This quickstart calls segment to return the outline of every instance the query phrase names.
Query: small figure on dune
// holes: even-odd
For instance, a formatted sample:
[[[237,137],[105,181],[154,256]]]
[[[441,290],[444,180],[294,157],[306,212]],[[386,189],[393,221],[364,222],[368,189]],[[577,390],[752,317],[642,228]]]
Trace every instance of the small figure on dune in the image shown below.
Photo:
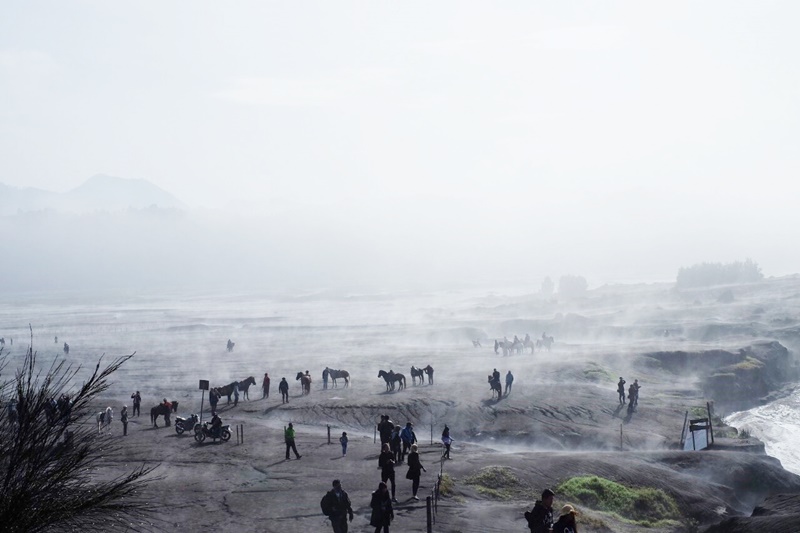
[[[549,489],[545,489],[542,493],[541,500],[536,501],[531,511],[526,511],[525,516],[531,533],[550,533],[554,522],[552,506],[554,497],[554,492]]]
[[[618,389],[619,401],[620,405],[621,405],[625,404],[626,400],[625,399],[625,389],[624,385],[626,384],[626,381],[620,376],[618,384]]]
[[[348,440],[347,433],[345,432],[344,431],[339,439],[339,441],[342,447],[342,457],[346,456],[347,452]]]
[[[284,376],[279,384],[279,391],[282,396],[282,403],[289,403],[289,385]]]
[[[473,346],[473,347],[478,348],[478,347],[482,347],[480,342],[479,339],[474,339],[476,340],[472,340]]]
[[[232,352],[235,345],[235,343],[230,340],[232,339],[228,339],[226,347],[228,352]]]

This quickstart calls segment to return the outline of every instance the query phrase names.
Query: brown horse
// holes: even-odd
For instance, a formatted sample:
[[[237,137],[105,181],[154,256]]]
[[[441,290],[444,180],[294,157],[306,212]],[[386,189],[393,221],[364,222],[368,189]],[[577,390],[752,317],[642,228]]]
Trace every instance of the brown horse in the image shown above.
[[[239,391],[243,393],[243,398],[249,400],[249,394],[248,392],[251,385],[255,385],[256,381],[253,376],[249,376],[249,377],[239,382]]]
[[[300,380],[301,384],[302,392],[303,395],[307,395],[310,394],[312,380],[310,375],[302,372],[298,372],[295,380]]]
[[[338,385],[336,380],[341,378],[344,379],[345,383],[344,387],[347,388],[349,385],[350,375],[348,371],[344,370],[336,370],[325,367],[332,382],[334,388]]]

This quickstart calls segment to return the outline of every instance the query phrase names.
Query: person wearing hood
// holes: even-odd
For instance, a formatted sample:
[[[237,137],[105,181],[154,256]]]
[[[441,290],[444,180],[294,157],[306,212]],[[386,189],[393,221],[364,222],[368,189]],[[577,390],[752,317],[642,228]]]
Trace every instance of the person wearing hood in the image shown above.
[[[553,526],[553,533],[577,533],[576,515],[578,514],[574,507],[568,504],[562,507],[559,518]]]

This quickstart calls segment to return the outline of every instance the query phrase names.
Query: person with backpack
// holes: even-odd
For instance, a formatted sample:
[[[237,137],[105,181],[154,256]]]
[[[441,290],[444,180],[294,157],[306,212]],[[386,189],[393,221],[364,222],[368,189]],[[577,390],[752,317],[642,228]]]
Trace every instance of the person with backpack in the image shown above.
[[[406,427],[400,432],[400,436],[402,443],[402,450],[400,460],[402,463],[408,451],[417,441],[416,435],[413,430],[413,425],[411,422],[407,422]]]
[[[286,454],[285,456],[286,460],[290,460],[290,449],[295,453],[296,459],[300,459],[302,456],[298,452],[295,443],[295,431],[291,422],[290,422],[285,430],[285,434]]]
[[[541,500],[536,501],[532,510],[524,513],[531,533],[548,533],[552,532],[553,520],[553,514],[552,507],[554,496],[554,492],[549,489],[545,489],[542,493]]]
[[[347,533],[348,529],[348,514],[349,516],[349,521],[352,522],[354,515],[348,494],[343,489],[339,479],[334,479],[332,484],[333,486],[332,490],[328,491],[321,501],[321,509],[324,515],[331,520],[334,533]]]

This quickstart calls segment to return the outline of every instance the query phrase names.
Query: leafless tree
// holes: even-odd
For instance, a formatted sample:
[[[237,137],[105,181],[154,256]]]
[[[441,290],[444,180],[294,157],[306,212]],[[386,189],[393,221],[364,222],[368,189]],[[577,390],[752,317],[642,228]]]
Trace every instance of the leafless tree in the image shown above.
[[[107,531],[117,529],[136,531],[155,530],[157,505],[146,501],[146,487],[157,478],[152,474],[157,466],[142,465],[123,475],[110,473],[104,459],[115,456],[119,440],[98,434],[91,406],[109,386],[109,377],[135,354],[118,357],[101,370],[102,356],[88,379],[83,380],[80,366],[75,367],[60,359],[40,368],[33,346],[33,334],[31,329],[31,344],[22,363],[12,377],[8,376],[11,360],[0,350],[0,465],[0,523],[4,532],[75,531]],[[62,404],[54,409],[53,402],[60,399]]]

